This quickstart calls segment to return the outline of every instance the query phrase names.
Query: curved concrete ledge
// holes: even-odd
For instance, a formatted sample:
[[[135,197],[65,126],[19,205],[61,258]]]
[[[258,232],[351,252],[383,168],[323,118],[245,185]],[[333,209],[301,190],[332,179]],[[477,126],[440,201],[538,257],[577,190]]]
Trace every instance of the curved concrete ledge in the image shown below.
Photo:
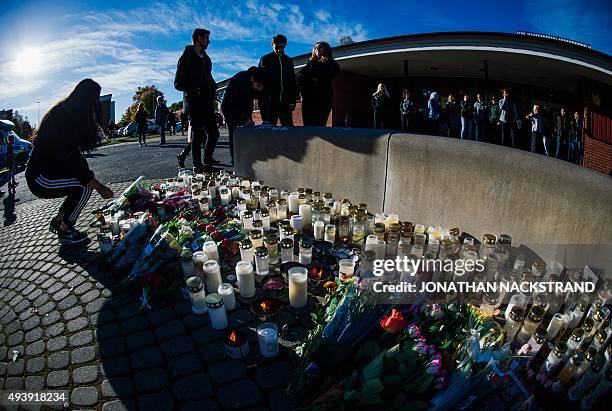
[[[459,228],[478,237],[485,233],[512,235],[514,244],[612,244],[612,179],[608,176],[565,162],[522,151],[494,145],[433,136],[385,132],[380,130],[301,127],[295,128],[255,127],[237,130],[235,138],[236,172],[247,177],[262,180],[267,184],[281,188],[311,187],[321,191],[331,191],[335,197],[347,197],[354,201],[367,203],[371,212],[385,211],[399,214],[403,220]]]
[[[346,197],[361,203],[367,203],[369,209],[380,212],[383,208],[388,139],[390,135],[389,131],[364,129],[351,129],[316,127],[259,127],[237,128],[234,139],[234,146],[236,165],[235,169],[236,173],[248,178],[262,180],[268,185],[284,189],[295,189],[299,187],[309,187],[322,192],[332,192],[335,198]]]
[[[385,211],[397,213],[411,221],[457,227],[478,236],[488,232],[493,234],[506,233],[512,235],[514,243],[545,244],[599,244],[612,242],[612,180],[607,176],[566,162],[519,150],[483,143],[438,137],[397,133],[390,136]]]

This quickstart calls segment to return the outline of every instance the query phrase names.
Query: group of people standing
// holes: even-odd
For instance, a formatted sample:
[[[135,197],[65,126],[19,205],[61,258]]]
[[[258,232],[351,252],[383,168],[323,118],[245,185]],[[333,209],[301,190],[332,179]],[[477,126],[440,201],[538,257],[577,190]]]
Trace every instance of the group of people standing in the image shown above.
[[[167,106],[163,96],[158,96],[156,99],[155,114],[155,125],[159,128],[160,136],[160,145],[166,144],[166,129],[168,129],[171,135],[176,134],[176,113],[170,110]],[[135,116],[135,120],[137,127],[137,133],[140,147],[147,146],[146,139],[146,135],[148,131],[148,120],[149,114],[146,110],[143,103],[139,103]]]
[[[292,59],[285,52],[288,41],[284,35],[278,34],[272,38],[272,52],[262,56],[257,67],[252,67],[233,76],[228,83],[220,106],[228,128],[232,166],[234,162],[233,143],[234,133],[237,127],[252,125],[253,103],[257,100],[263,124],[292,126],[297,94],[301,95],[303,124],[311,126],[325,126],[332,107],[333,92],[332,83],[339,70],[339,66],[333,58],[331,46],[325,42],[319,42],[314,45],[310,58],[306,65],[296,74]],[[205,51],[210,43],[210,31],[198,27],[192,35],[193,45],[186,46],[185,51],[179,60],[175,80],[175,88],[184,93],[184,110],[189,117],[191,129],[191,142],[178,157],[179,165],[183,167],[189,151],[193,152],[193,160],[195,169],[204,169],[218,163],[212,156],[219,134],[214,118],[214,104],[216,85],[211,75],[212,63]],[[205,139],[205,153],[203,162],[200,156],[200,148]]]

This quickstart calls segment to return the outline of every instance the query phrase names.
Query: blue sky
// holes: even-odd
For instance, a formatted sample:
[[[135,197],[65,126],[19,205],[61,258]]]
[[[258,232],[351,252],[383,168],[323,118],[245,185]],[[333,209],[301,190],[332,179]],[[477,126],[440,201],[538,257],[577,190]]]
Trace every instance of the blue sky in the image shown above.
[[[102,84],[102,93],[112,93],[115,101],[117,122],[130,103],[136,86],[155,83],[171,103],[181,98],[172,85],[177,61],[195,26],[212,30],[209,54],[213,61],[213,76],[220,81],[251,65],[256,65],[260,56],[270,51],[270,37],[278,31],[290,38],[286,52],[291,56],[308,52],[316,41],[327,41],[336,46],[341,35],[348,34],[356,41],[406,34],[442,31],[496,31],[512,33],[521,30],[557,35],[592,44],[594,49],[612,54],[609,25],[612,20],[612,3],[605,1],[538,0],[473,2],[467,1],[406,1],[367,0],[337,1],[287,0],[282,2],[253,0],[219,1],[65,1],[3,1],[0,7],[0,108],[15,108],[37,123],[37,101],[40,101],[40,117],[54,102],[68,93],[80,79],[90,77]]]

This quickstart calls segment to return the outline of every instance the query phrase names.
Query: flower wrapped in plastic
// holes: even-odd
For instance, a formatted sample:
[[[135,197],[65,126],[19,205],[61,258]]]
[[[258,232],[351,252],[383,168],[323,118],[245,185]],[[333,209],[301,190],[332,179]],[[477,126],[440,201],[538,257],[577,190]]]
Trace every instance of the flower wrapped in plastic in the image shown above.
[[[120,243],[113,250],[106,262],[113,267],[114,271],[120,271],[130,269],[141,253],[146,246],[147,242],[156,226],[156,222],[152,219],[148,213],[144,213],[140,218],[128,232]]]

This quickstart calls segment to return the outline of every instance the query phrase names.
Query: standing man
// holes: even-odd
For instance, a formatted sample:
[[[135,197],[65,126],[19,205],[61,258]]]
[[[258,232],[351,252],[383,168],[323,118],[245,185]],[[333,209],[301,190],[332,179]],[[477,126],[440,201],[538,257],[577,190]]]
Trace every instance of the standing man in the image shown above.
[[[472,124],[474,116],[473,111],[473,106],[468,94],[464,94],[463,100],[460,104],[461,110],[461,131],[460,138],[470,140],[472,139]]]
[[[166,143],[165,138],[165,132],[166,124],[168,116],[168,109],[164,101],[163,96],[157,96],[157,105],[155,111],[155,121],[160,130],[160,141],[159,145],[162,145]]]
[[[526,119],[530,121],[532,125],[531,130],[532,131],[531,138],[530,151],[533,153],[537,153],[537,145],[540,140],[544,146],[543,135],[543,121],[542,116],[540,113],[540,105],[534,105],[533,110],[530,114],[526,116]]]
[[[499,120],[501,124],[501,145],[507,146],[511,143],[512,148],[518,148],[518,143],[516,137],[516,129],[515,125],[518,118],[518,110],[516,105],[510,96],[510,91],[505,87],[502,91],[503,97],[499,102],[500,112],[500,116]]]
[[[569,161],[569,152],[568,148],[569,144],[569,137],[571,129],[571,122],[568,114],[566,108],[562,107],[560,110],[560,114],[556,117],[555,126],[556,139],[555,158],[559,159],[563,159]]]
[[[253,102],[259,92],[264,89],[265,77],[264,69],[257,67],[250,67],[248,70],[239,72],[231,78],[225,91],[221,105],[221,109],[225,118],[229,134],[229,144],[232,166],[234,165],[233,136],[236,128],[242,126],[249,126],[253,125],[252,117],[253,107]]]
[[[499,144],[499,128],[500,108],[498,103],[494,95],[491,99],[491,103],[489,116],[489,120],[491,135],[491,142],[495,144]]]
[[[184,108],[182,109],[181,110],[180,118],[181,128],[181,135],[183,136],[186,134],[184,134],[188,126],[188,116],[185,108]]]
[[[401,129],[405,132],[410,131],[411,121],[411,116],[415,108],[415,104],[411,99],[411,95],[409,89],[404,89],[402,101],[400,102],[401,124]]]
[[[476,101],[474,104],[474,133],[473,133],[475,141],[485,141],[486,139],[485,132],[486,134],[486,127],[487,109],[486,102],[482,98],[481,94],[479,92],[476,97]]]
[[[216,84],[211,74],[212,66],[211,60],[205,51],[210,43],[209,36],[211,31],[201,28],[196,28],[192,35],[193,45],[186,46],[184,51],[178,62],[174,85],[177,90],[183,91],[186,103],[186,108],[192,128],[192,136],[191,147],[187,147],[178,157],[179,165],[184,165],[184,161],[189,152],[188,148],[192,149],[193,163],[197,173],[211,168],[213,164],[220,164],[212,157],[219,135],[215,117],[215,101]],[[204,143],[205,131],[207,136],[204,151],[204,162],[201,158],[201,147]]]
[[[284,50],[287,44],[287,38],[281,34],[276,34],[272,40],[272,46],[273,52],[265,55],[259,60],[259,67],[266,69],[266,90],[259,103],[262,119],[264,121],[276,125],[279,119],[282,126],[293,126],[293,122],[292,113],[295,108],[296,94],[296,85],[294,67],[292,59],[285,54]]]

